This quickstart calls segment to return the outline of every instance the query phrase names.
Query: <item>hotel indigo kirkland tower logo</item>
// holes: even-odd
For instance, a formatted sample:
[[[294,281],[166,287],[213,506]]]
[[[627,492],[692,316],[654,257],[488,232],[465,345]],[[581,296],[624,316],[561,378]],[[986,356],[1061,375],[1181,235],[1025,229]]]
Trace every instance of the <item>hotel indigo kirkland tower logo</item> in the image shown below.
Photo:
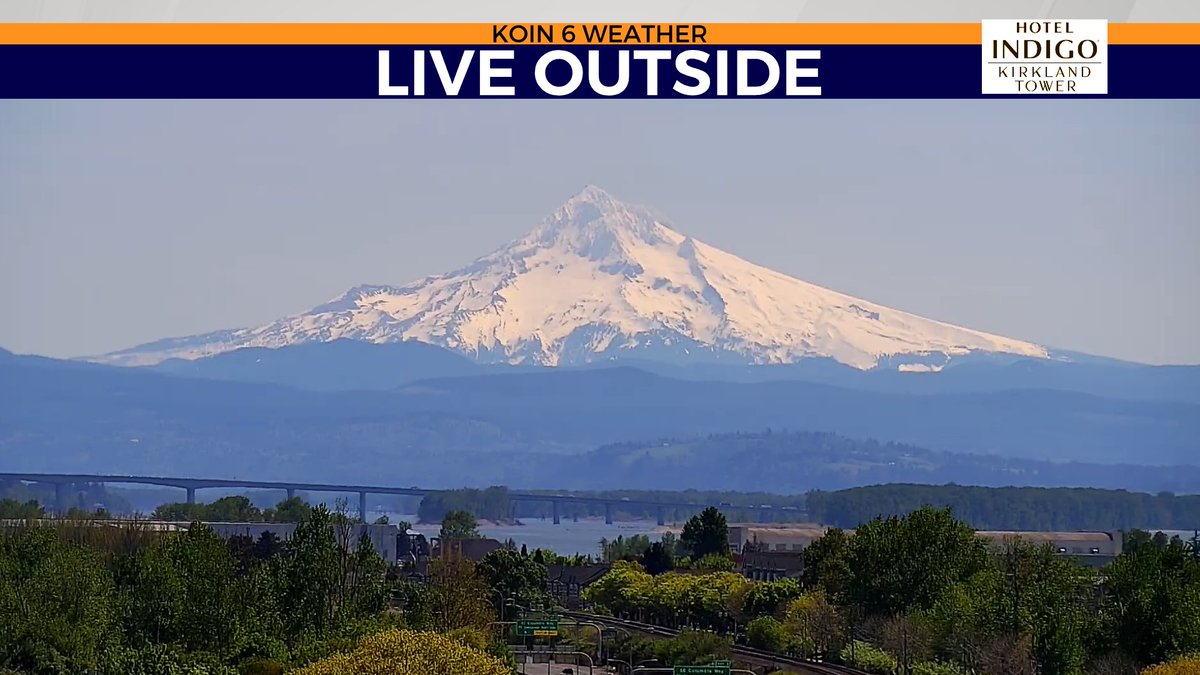
[[[1107,20],[1058,20],[983,20],[982,25],[982,94],[1108,94],[1107,53]]]

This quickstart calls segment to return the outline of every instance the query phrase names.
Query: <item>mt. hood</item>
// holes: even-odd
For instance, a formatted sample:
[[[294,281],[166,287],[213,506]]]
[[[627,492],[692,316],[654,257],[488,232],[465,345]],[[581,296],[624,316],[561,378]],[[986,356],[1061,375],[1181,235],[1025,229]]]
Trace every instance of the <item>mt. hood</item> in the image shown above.
[[[674,361],[702,359],[754,364],[789,363],[809,357],[827,357],[863,370],[886,364],[903,369],[937,369],[952,358],[975,353],[997,353],[1047,358],[1046,347],[954,326],[874,304],[775,272],[681,234],[647,209],[623,203],[599,188],[589,186],[567,201],[528,234],[456,271],[398,286],[361,286],[311,310],[261,326],[160,340],[96,358],[100,361],[128,365],[152,364],[168,358],[194,359],[244,347],[280,347],[298,343],[346,338],[379,343],[412,339],[449,348],[481,361],[570,366],[620,357]]]

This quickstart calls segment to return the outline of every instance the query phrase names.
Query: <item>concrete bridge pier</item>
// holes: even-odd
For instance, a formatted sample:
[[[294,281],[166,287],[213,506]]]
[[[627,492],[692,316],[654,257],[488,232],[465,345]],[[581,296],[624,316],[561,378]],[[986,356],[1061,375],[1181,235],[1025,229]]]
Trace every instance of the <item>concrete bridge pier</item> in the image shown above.
[[[65,515],[69,507],[67,503],[68,499],[68,494],[69,484],[65,483],[55,483],[55,495],[56,499],[55,506],[55,513],[60,516]]]
[[[186,502],[189,504],[196,504],[196,487],[186,487]]]
[[[290,500],[296,497],[296,492],[295,488],[286,488],[286,499]]]
[[[759,513],[759,523],[767,523],[771,522],[771,512],[765,509],[761,509]]]
[[[364,524],[367,523],[367,492],[359,492],[359,517]]]
[[[552,522],[556,525],[560,524],[559,504],[557,500],[553,500],[552,503]]]
[[[665,526],[665,508],[660,505],[657,509],[657,526]]]
[[[606,525],[613,525],[612,508],[612,503],[606,501],[604,505],[605,509],[605,521]]]

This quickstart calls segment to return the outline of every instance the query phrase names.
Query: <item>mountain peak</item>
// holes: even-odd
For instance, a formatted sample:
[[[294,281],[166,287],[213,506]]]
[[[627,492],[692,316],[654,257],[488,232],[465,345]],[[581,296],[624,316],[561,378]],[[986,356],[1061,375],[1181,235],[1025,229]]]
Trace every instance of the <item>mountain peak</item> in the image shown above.
[[[594,185],[588,185],[566,201],[534,228],[525,241],[544,247],[563,246],[568,250],[592,259],[601,259],[620,249],[625,250],[640,244],[656,245],[673,242],[673,231],[651,210],[645,207],[624,202],[605,190]]]
[[[569,206],[585,204],[590,204],[595,206],[600,209],[611,208],[624,205],[619,199],[609,192],[598,186],[592,184],[588,184],[564,203],[564,206]]]
[[[248,346],[272,347],[342,338],[388,343],[411,338],[451,349],[483,361],[564,365],[629,357],[656,360],[716,360],[747,363],[792,363],[808,357],[826,357],[859,368],[887,367],[939,369],[953,358],[979,351],[1045,358],[1048,350],[1038,345],[966,329],[884,307],[772,271],[679,233],[652,209],[624,202],[598,186],[587,185],[536,225],[529,234],[457,270],[403,285],[361,287],[314,309],[261,326],[141,346],[111,356],[124,362],[200,356]]]

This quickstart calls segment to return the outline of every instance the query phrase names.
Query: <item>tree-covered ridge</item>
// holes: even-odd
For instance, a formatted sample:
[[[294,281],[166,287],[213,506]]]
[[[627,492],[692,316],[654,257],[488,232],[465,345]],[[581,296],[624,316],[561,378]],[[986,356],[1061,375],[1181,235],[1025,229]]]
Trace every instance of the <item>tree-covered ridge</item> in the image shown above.
[[[1137,528],[1170,529],[1190,529],[1200,527],[1200,495],[1151,494],[1088,488],[1067,488],[989,487],[944,485],[888,484],[829,492],[814,491],[806,495],[807,510],[811,520],[841,527],[854,527],[877,516],[903,515],[925,506],[949,507],[956,517],[979,529],[1048,531],[1127,530]]]
[[[753,507],[740,509],[730,507],[725,510],[741,520],[757,517],[760,506],[767,505],[779,510],[780,516],[794,520],[802,517],[803,495],[783,495],[760,492],[745,492],[714,490],[697,490],[616,489],[612,490],[571,490],[570,495],[610,500],[609,510],[601,503],[566,503],[558,505],[560,518],[600,518],[610,512],[615,519],[624,520],[638,519],[653,520],[658,517],[658,509],[645,503],[706,504],[727,504]],[[527,501],[513,502],[509,500],[510,487],[494,486],[484,489],[459,489],[442,491],[423,496],[418,512],[421,522],[437,523],[450,511],[467,511],[484,520],[504,522],[516,519],[544,519],[552,517],[552,506],[549,502]],[[695,514],[695,510],[687,508],[667,508],[663,516],[672,521],[683,521]],[[524,493],[552,495],[564,494],[564,490],[522,489]]]
[[[675,437],[609,444],[584,455],[571,472],[563,471],[559,485],[585,487],[584,482],[605,476],[610,483],[639,488],[698,486],[735,490],[792,493],[814,489],[833,490],[866,485],[894,483],[1055,486],[1060,485],[1082,485],[1152,491],[1171,490],[1182,493],[1200,483],[1200,467],[1188,466],[1161,467],[1060,462],[977,453],[937,451],[911,444],[888,442],[833,433],[785,430],[769,430],[690,437]]]

